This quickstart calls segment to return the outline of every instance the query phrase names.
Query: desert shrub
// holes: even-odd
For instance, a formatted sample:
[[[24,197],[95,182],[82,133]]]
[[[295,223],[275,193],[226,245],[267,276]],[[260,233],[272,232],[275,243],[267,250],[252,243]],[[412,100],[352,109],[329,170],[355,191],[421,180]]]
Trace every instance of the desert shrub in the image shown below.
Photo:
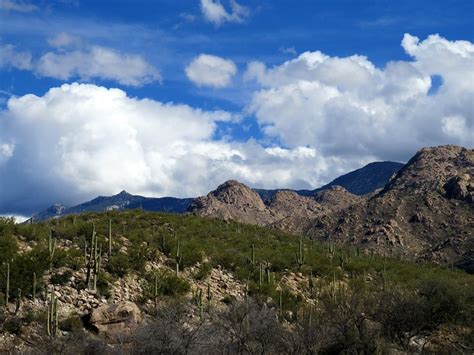
[[[210,262],[205,262],[203,263],[202,263],[197,271],[193,275],[196,280],[202,280],[206,279],[211,272],[213,267],[212,263]]]
[[[83,327],[81,318],[77,315],[72,314],[74,315],[71,315],[67,318],[59,322],[59,327],[62,331],[73,332],[77,332],[75,333],[82,331]]]
[[[130,263],[128,255],[122,252],[120,252],[116,254],[111,256],[108,261],[106,265],[106,270],[110,273],[119,277],[123,277],[130,271],[131,267],[131,263]]]
[[[59,285],[64,285],[69,281],[72,276],[72,272],[70,270],[66,270],[61,273],[55,273],[52,275],[50,280],[52,284]]]
[[[11,260],[17,254],[18,250],[17,240],[16,237],[11,234],[0,234],[0,260],[4,261],[6,262]]]
[[[110,284],[114,281],[113,277],[103,272],[100,272],[97,279],[97,290],[99,294],[100,295],[106,298],[108,298],[111,296],[110,291]]]
[[[20,335],[21,334],[21,330],[23,323],[21,318],[17,316],[9,316],[11,317],[7,317],[3,323],[3,328],[2,328],[4,332],[8,332],[16,335]]]
[[[149,274],[146,278],[146,282],[144,286],[144,295],[145,299],[149,299],[153,298],[155,291],[155,279],[157,282],[157,294],[159,295],[177,297],[189,292],[190,288],[188,281],[178,276],[173,272],[166,269],[162,269],[153,274]]]

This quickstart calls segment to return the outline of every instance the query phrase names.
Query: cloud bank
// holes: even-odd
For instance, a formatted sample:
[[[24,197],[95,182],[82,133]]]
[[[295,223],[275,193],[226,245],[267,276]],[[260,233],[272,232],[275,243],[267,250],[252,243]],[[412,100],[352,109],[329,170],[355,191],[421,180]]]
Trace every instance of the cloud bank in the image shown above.
[[[195,196],[206,193],[227,179],[236,179],[255,187],[315,188],[341,174],[375,160],[407,160],[421,147],[452,143],[473,148],[474,45],[467,41],[451,41],[434,34],[423,41],[406,33],[401,45],[411,59],[391,62],[379,69],[366,56],[332,57],[318,51],[305,53],[272,68],[261,62],[250,62],[244,77],[258,86],[245,110],[256,119],[263,133],[261,141],[250,139],[246,142],[237,142],[228,136],[216,140],[220,125],[230,126],[239,124],[233,114],[221,111],[207,111],[186,105],[129,97],[124,91],[87,84],[71,84],[51,89],[42,96],[28,95],[9,99],[6,109],[0,113],[0,182],[0,212],[25,215],[44,208],[53,202],[76,203],[98,195],[113,194],[123,189],[150,196]],[[208,74],[201,70],[197,79],[210,85],[225,82],[226,75],[216,80],[212,68]],[[432,76],[442,77],[441,86],[432,91]]]
[[[206,86],[220,88],[228,86],[231,82],[232,78],[237,72],[237,68],[234,62],[217,56],[205,54],[202,54],[193,59],[191,63],[185,68],[186,75],[193,83],[199,86]]]
[[[472,146],[474,142],[473,136],[474,58],[474,45],[467,41],[449,41],[435,34],[422,41],[406,33],[401,44],[407,54],[413,57],[411,61],[391,61],[382,69],[376,67],[365,56],[357,55],[341,58],[328,56],[320,52],[306,52],[294,59],[269,69],[264,63],[256,62],[249,63],[245,77],[249,80],[255,80],[262,88],[253,95],[248,111],[255,115],[267,135],[280,139],[282,143],[290,147],[305,145],[314,147],[325,156],[336,156],[347,159],[372,155],[385,159],[405,159],[420,147],[449,143]],[[434,74],[442,77],[442,84],[433,96],[429,94]]]
[[[205,111],[185,105],[165,103],[147,99],[140,100],[128,97],[124,91],[87,84],[65,84],[60,87],[51,89],[43,96],[27,95],[9,100],[7,109],[0,116],[0,182],[8,188],[0,190],[0,213],[27,214],[45,207],[46,201],[58,201],[66,204],[83,200],[99,195],[116,193],[123,189],[151,196],[195,196],[206,193],[224,180],[236,178],[251,184],[263,186],[298,185],[318,182],[313,176],[319,170],[318,178],[325,177],[331,164],[312,148],[298,147],[290,150],[279,148],[265,148],[253,140],[243,143],[212,139],[219,122],[228,122],[234,119],[230,113],[219,111]],[[297,172],[295,166],[303,168]]]

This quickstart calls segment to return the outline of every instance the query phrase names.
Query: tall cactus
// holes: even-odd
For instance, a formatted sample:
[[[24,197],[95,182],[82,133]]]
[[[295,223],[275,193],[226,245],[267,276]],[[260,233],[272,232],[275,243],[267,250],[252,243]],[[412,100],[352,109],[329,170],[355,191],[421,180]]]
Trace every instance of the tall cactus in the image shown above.
[[[155,274],[154,285],[154,303],[155,311],[157,310],[158,296],[158,276],[159,275]]]
[[[211,303],[213,296],[212,292],[211,291],[210,285],[208,282],[207,289],[207,294],[206,298],[208,302],[208,310],[210,311],[212,303],[211,305]]]
[[[54,290],[51,290],[50,300],[48,303],[47,325],[47,332],[48,336],[52,337],[56,337],[58,332],[58,304],[57,299],[54,293]]]
[[[33,301],[37,300],[36,299],[36,287],[37,285],[36,272],[33,272],[33,280],[32,297]]]
[[[17,295],[15,311],[15,315],[17,314],[21,307],[22,293],[22,292],[21,288],[18,288]]]
[[[53,235],[52,230],[51,228],[48,237],[48,243],[49,263],[49,270],[51,274],[52,272],[53,264],[53,260],[56,248],[56,239],[53,238]]]
[[[10,281],[10,263],[7,263],[6,283],[5,303],[5,307],[8,308],[9,297]]]
[[[251,264],[254,266],[256,262],[255,255],[255,247],[253,243],[251,246]]]
[[[112,222],[110,218],[109,221],[108,238],[108,245],[109,249],[108,253],[109,259],[112,255]]]
[[[303,242],[302,238],[300,238],[298,252],[297,250],[296,256],[296,260],[299,267],[300,268],[304,265],[305,261],[304,245]]]
[[[87,270],[86,277],[86,283],[88,288],[96,291],[97,287],[97,278],[100,271],[101,259],[101,248],[98,253],[98,238],[97,234],[95,230],[95,224],[93,224],[93,228],[91,240],[91,246],[89,251],[89,255],[87,255],[87,243],[85,251],[86,259],[86,266]],[[92,286],[90,285],[92,280]]]
[[[182,257],[180,245],[180,241],[178,239],[176,254],[175,262],[176,264],[176,274],[178,277],[180,269],[180,265],[182,261]]]

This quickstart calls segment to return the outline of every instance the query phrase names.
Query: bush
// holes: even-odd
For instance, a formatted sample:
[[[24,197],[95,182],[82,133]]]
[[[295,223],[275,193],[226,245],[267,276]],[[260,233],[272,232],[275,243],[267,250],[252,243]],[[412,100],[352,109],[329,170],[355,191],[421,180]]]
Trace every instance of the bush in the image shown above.
[[[51,276],[51,283],[57,285],[64,285],[69,281],[72,276],[72,272],[69,270],[65,270],[64,272],[60,273],[56,273]]]
[[[72,315],[67,318],[63,320],[59,323],[59,328],[63,331],[78,333],[78,332],[82,331],[83,327],[82,321],[80,317],[77,315]]]
[[[22,323],[22,319],[19,317],[15,316],[11,316],[6,319],[3,324],[3,330],[4,332],[8,332],[16,335],[20,335],[21,333]]]
[[[145,286],[145,297],[149,299],[153,298],[155,290],[155,277],[157,280],[157,291],[158,295],[167,296],[171,296],[175,297],[183,295],[190,291],[190,286],[188,282],[184,279],[178,276],[172,271],[163,269],[154,274],[147,276],[147,283]]]
[[[114,255],[112,255],[106,265],[106,268],[108,272],[119,277],[123,277],[130,271],[131,267],[131,263],[130,263],[128,255],[121,252]]]
[[[211,272],[213,267],[211,262],[205,262],[203,263],[202,263],[196,273],[193,275],[196,280],[202,280],[206,279]]]

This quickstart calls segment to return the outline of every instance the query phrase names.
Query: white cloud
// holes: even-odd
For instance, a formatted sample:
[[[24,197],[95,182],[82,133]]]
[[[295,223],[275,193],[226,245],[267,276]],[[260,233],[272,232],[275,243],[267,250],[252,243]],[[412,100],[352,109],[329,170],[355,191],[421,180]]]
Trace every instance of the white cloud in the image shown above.
[[[15,46],[9,44],[4,45],[0,45],[0,68],[6,67],[7,68],[15,68],[23,70],[30,70],[32,67],[32,58],[31,53],[24,51],[18,51]]]
[[[28,95],[9,99],[7,109],[0,114],[0,142],[14,144],[15,149],[5,149],[9,157],[0,167],[0,182],[9,189],[0,189],[0,213],[26,214],[55,202],[70,204],[100,195],[116,193],[123,189],[146,195],[163,196],[194,196],[206,193],[227,179],[235,178],[255,186],[280,187],[311,187],[326,181],[334,173],[332,160],[322,157],[314,148],[298,147],[294,149],[266,148],[254,141],[242,143],[213,139],[219,121],[231,121],[235,118],[229,113],[218,111],[205,111],[185,105],[164,103],[148,99],[140,100],[128,97],[122,90],[105,88],[89,84],[67,84],[50,90],[43,96]],[[356,166],[347,166],[337,163],[338,167],[347,169],[360,166],[358,161]]]
[[[206,20],[218,26],[226,22],[231,22],[240,23],[244,22],[246,18],[250,15],[250,10],[246,7],[239,4],[234,0],[230,0],[230,5],[231,9],[229,13],[224,7],[220,0],[201,0],[201,9],[202,13]]]
[[[449,41],[437,35],[429,36],[424,42],[406,33],[401,45],[409,55],[413,57],[412,61],[389,62],[385,68],[377,68],[365,56],[357,55],[341,58],[328,56],[320,52],[306,52],[294,59],[269,69],[261,62],[249,63],[244,78],[248,80],[252,79],[261,85],[261,89],[254,93],[247,110],[256,116],[266,134],[278,138],[288,147],[309,146],[314,148],[326,157],[337,157],[347,159],[375,156],[381,159],[393,159],[404,160],[420,147],[450,143],[474,146],[473,135],[474,126],[472,99],[474,95],[474,45],[467,41]],[[434,95],[428,95],[432,75],[441,75],[443,83]]]
[[[77,50],[65,52],[49,52],[43,55],[39,60],[35,70],[40,75],[64,80],[68,80],[72,78],[79,78],[82,80],[89,80],[93,78],[98,78],[108,80],[112,80],[124,85],[135,86],[141,86],[161,79],[159,71],[139,55],[121,53],[112,49],[100,46],[93,46],[89,49],[85,50]]]
[[[12,11],[23,12],[32,12],[38,10],[37,6],[26,1],[16,0],[0,0],[0,10]]]
[[[228,86],[231,82],[232,78],[237,72],[237,68],[234,62],[217,56],[205,54],[202,54],[192,60],[192,62],[184,69],[189,80],[199,86],[222,87]]]

